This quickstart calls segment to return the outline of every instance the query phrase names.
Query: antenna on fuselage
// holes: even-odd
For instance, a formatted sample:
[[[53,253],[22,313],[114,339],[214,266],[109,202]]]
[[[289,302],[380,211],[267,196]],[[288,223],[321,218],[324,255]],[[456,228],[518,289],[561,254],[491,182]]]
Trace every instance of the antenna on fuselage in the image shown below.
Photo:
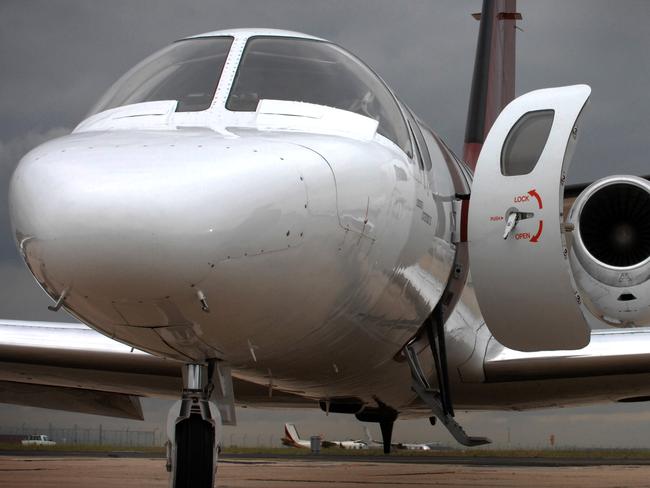
[[[479,154],[486,136],[495,120],[501,111],[515,97],[515,69],[516,21],[522,19],[521,13],[516,12],[516,0],[483,0],[482,11],[473,15],[480,23],[467,119],[463,153],[464,159],[471,168],[475,169]]]

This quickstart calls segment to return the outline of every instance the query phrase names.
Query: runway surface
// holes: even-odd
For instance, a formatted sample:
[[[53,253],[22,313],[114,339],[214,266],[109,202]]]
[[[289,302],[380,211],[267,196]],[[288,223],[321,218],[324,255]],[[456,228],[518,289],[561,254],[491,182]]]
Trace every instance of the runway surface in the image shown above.
[[[591,466],[650,465],[650,458],[629,456],[613,457],[600,457],[596,455],[592,457],[573,457],[565,455],[561,457],[542,456],[538,457],[516,457],[480,455],[467,455],[427,454],[417,453],[411,456],[364,454],[339,454],[328,452],[314,456],[306,451],[298,453],[294,452],[285,454],[281,453],[225,453],[220,456],[220,461],[288,461],[317,462],[414,464],[435,465],[443,464],[477,466],[526,467],[568,467]],[[124,450],[102,451],[83,450],[79,451],[45,450],[0,450],[0,461],[3,457],[58,458],[119,458],[162,459],[165,455],[161,452],[149,452]]]
[[[322,488],[334,486],[338,488],[373,486],[406,488],[431,486],[440,487],[564,487],[568,488],[633,487],[650,487],[650,465],[532,467],[528,466],[474,466],[463,464],[437,464],[360,461],[348,458],[344,461],[292,459],[229,459],[220,461],[217,486],[221,488],[261,487]],[[0,487],[23,488],[41,487],[96,488],[166,487],[168,482],[163,459],[129,458],[29,457],[0,456]]]

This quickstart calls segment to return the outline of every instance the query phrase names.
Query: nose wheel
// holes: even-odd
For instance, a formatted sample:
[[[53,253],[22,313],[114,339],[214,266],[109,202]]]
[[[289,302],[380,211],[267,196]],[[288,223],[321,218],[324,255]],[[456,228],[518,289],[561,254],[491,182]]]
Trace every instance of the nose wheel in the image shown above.
[[[184,382],[185,382],[182,399],[174,404],[169,412],[167,429],[169,438],[167,468],[170,473],[170,488],[213,488],[216,480],[216,471],[221,439],[221,414],[215,403],[209,400],[214,386],[208,375],[208,366],[192,364],[185,367]]]
[[[218,451],[213,419],[205,420],[199,411],[176,423],[176,453],[174,479],[173,488],[195,487],[200,488],[212,488],[214,483]]]

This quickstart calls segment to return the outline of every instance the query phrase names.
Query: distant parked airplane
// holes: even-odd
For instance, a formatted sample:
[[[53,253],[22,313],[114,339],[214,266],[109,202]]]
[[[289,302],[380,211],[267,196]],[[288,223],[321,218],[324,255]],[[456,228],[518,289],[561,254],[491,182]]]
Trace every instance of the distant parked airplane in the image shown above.
[[[420,450],[424,451],[436,449],[440,449],[442,447],[440,443],[436,442],[432,442],[430,443],[391,443],[391,448],[406,450]],[[383,448],[384,445],[382,441],[377,441],[372,438],[370,431],[367,426],[364,426],[364,432],[365,430],[368,446],[370,448]]]
[[[286,423],[285,426],[285,436],[282,440],[283,445],[300,448],[311,448],[311,444],[310,440],[301,439],[294,424]],[[367,442],[360,440],[330,441],[321,439],[321,447],[337,447],[345,449],[366,449],[369,447]]]

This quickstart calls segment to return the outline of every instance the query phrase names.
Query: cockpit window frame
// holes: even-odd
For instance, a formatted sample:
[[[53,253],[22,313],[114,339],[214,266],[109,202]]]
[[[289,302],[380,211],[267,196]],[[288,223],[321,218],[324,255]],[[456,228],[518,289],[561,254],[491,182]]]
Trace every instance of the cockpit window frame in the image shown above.
[[[301,37],[267,35],[261,34],[251,36],[245,39],[245,43],[238,58],[237,68],[232,76],[224,102],[223,107],[229,114],[255,113],[255,110],[251,111],[232,110],[230,107],[231,98],[236,87],[240,76],[247,50],[253,41],[261,39],[270,39],[297,40],[303,42],[319,43],[335,47],[351,58],[366,69],[375,78],[390,97],[400,118],[400,122],[405,135],[405,140],[403,141],[407,147],[402,147],[397,140],[393,140],[378,132],[376,133],[401,149],[409,158],[413,158],[413,137],[408,122],[407,116],[402,105],[388,85],[384,81],[373,69],[352,53],[341,46],[337,44],[324,39]]]
[[[207,112],[213,109],[221,84],[227,71],[228,60],[231,54],[236,41],[236,36],[225,34],[223,35],[201,36],[179,39],[152,54],[134,66],[115,81],[97,102],[86,116],[87,117],[109,110],[115,109],[135,104],[146,103],[150,101],[141,101],[132,103],[109,106],[110,99],[116,96],[118,92],[113,93],[109,100],[105,100],[109,93],[120,83],[126,81],[129,77],[134,75],[138,70],[143,68],[146,62],[166,49],[172,46],[187,42],[200,42],[218,39],[230,41],[225,54],[224,63],[219,74],[215,73],[213,89],[209,98],[209,102],[206,107],[199,110],[187,110],[179,109],[180,101],[176,100],[179,104],[175,110],[175,113],[182,114],[198,114]]]

